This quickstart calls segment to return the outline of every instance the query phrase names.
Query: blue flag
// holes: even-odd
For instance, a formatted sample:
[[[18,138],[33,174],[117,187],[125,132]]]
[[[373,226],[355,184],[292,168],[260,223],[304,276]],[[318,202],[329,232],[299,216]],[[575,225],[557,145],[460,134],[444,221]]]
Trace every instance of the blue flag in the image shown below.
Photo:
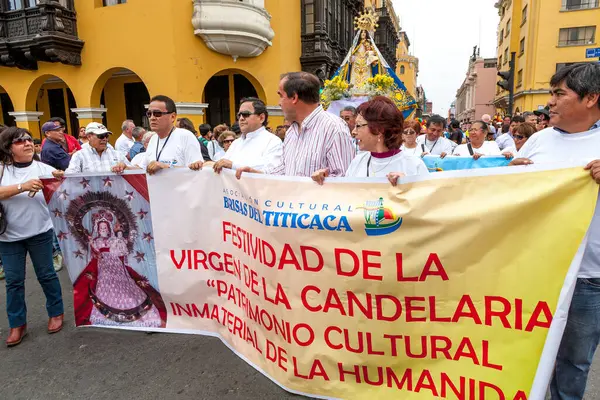
[[[477,160],[475,160],[471,157],[446,156],[445,158],[441,158],[438,156],[428,156],[423,157],[423,160],[430,172],[457,170],[480,168],[486,168],[507,166],[511,160],[507,159],[503,156],[483,156]]]

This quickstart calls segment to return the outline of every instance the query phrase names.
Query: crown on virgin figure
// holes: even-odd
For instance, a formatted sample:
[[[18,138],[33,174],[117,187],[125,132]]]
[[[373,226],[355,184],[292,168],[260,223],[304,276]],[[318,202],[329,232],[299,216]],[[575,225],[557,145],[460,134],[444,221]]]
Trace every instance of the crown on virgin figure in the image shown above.
[[[113,219],[113,217],[112,213],[108,212],[105,210],[99,210],[98,212],[93,214],[92,216],[92,220],[94,225],[97,226],[98,223],[103,222],[112,223]]]
[[[357,17],[355,17],[355,25],[357,30],[363,30],[369,32],[373,32],[378,27],[378,23],[379,17],[373,9],[369,8]]]

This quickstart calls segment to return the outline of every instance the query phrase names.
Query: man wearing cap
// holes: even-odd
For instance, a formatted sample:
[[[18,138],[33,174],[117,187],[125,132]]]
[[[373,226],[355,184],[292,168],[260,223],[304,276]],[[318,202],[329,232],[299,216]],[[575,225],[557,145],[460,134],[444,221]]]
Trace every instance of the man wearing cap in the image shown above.
[[[536,130],[540,131],[550,126],[550,119],[549,108],[547,105],[545,108],[538,110],[534,111],[534,113],[538,118],[536,126]]]
[[[50,121],[43,124],[42,129],[46,139],[42,146],[41,157],[42,162],[51,166],[58,170],[64,171],[68,168],[71,157],[67,152],[63,146],[65,142],[64,132],[64,128],[54,122]]]
[[[108,146],[108,136],[113,133],[108,131],[104,125],[96,122],[90,122],[86,128],[86,134],[89,142],[82,146],[82,150],[74,154],[65,173],[111,172],[120,173],[127,169],[134,169],[129,162],[124,154]]]

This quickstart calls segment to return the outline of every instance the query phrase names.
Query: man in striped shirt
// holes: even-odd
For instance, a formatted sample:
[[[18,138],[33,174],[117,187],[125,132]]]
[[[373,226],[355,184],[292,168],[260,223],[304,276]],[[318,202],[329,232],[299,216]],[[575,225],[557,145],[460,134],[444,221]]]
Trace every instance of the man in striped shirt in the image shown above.
[[[280,105],[286,120],[291,122],[283,144],[283,156],[279,165],[263,172],[267,174],[310,177],[315,171],[322,169],[329,169],[329,177],[344,176],[347,169],[355,154],[347,124],[337,116],[326,112],[319,103],[320,80],[315,76],[305,72],[294,72],[282,75],[279,86]],[[238,179],[244,172],[260,173],[260,171],[247,167],[237,168]]]
[[[96,122],[90,122],[86,128],[86,133],[89,141],[81,147],[83,148],[74,154],[65,173],[113,172],[117,173],[121,173],[126,169],[135,169],[126,158],[124,154],[108,146],[108,136],[113,133],[108,131],[104,125]]]

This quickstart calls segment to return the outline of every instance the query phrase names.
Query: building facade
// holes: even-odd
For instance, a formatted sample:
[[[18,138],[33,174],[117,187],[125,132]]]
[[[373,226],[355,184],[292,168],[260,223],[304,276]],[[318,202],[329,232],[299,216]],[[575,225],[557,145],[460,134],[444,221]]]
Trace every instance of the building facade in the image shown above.
[[[549,82],[552,75],[562,66],[576,62],[598,62],[598,60],[586,59],[585,48],[600,47],[598,40],[598,27],[600,23],[600,0],[499,0],[495,5],[499,13],[497,57],[499,70],[508,71],[511,53],[515,52],[514,87],[514,113],[536,110],[545,106],[549,96]],[[499,114],[507,114],[508,92],[497,86],[494,103]]]
[[[480,119],[483,114],[488,114],[492,116],[495,114],[494,97],[495,93],[497,69],[497,60],[494,58],[486,59],[479,57],[475,51],[474,54],[469,60],[468,70],[465,78],[461,86],[457,91],[455,103],[455,118],[461,122],[471,122]]]
[[[419,70],[419,62],[418,58],[410,54],[410,41],[405,31],[400,31],[400,39],[397,52],[397,62],[396,73],[398,76],[404,83],[408,91],[414,96],[416,92],[418,74]]]
[[[131,119],[138,125],[146,125],[145,108],[153,94],[166,94],[177,102],[178,117],[188,117],[197,125],[201,123],[233,123],[240,99],[249,96],[260,97],[269,106],[272,126],[283,122],[277,92],[280,74],[291,71],[307,70],[327,79],[335,72],[351,45],[354,18],[364,8],[363,0],[219,0],[169,1],[167,5],[163,0],[0,0],[0,123],[25,127],[39,138],[40,123],[52,117],[64,117],[70,133],[92,121],[103,122],[115,133],[119,132],[122,120]]]

